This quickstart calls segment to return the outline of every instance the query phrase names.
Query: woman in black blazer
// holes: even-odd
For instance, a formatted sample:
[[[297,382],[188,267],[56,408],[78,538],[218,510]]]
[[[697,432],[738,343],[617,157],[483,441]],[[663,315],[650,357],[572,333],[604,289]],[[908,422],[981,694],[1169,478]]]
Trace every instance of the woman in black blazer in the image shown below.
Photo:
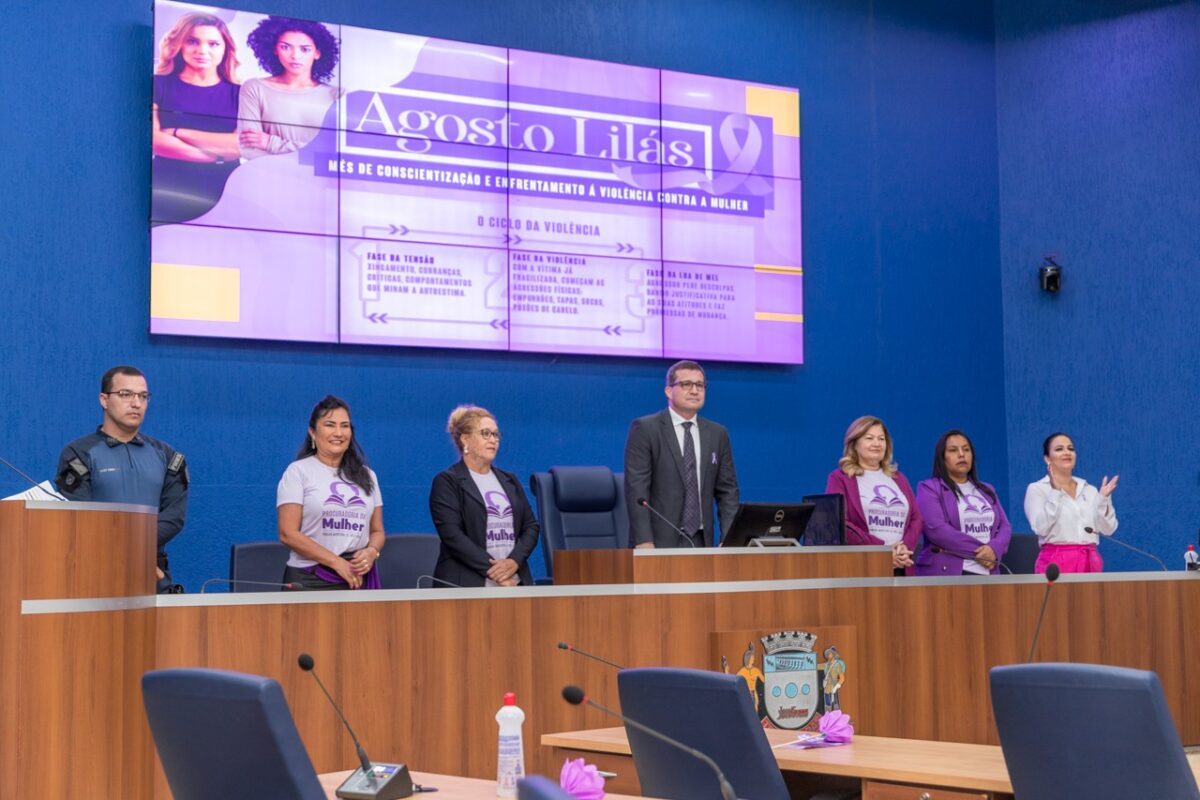
[[[538,526],[532,509],[516,476],[493,466],[500,442],[500,432],[493,416],[485,409],[475,406],[460,406],[451,413],[447,429],[456,448],[462,455],[461,460],[435,477],[429,499],[431,518],[442,543],[434,576],[441,581],[464,587],[533,585],[527,560],[538,540]]]

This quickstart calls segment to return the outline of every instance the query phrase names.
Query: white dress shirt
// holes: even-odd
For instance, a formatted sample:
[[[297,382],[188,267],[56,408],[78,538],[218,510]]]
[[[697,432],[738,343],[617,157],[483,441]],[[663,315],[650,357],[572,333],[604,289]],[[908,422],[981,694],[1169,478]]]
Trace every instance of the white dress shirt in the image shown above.
[[[1073,477],[1076,489],[1074,498],[1062,490],[1051,487],[1049,476],[1028,485],[1023,508],[1031,527],[1038,537],[1039,544],[1072,545],[1098,544],[1100,534],[1111,535],[1119,526],[1110,497],[1102,497],[1097,488],[1078,477]],[[1085,532],[1090,526],[1096,533]]]

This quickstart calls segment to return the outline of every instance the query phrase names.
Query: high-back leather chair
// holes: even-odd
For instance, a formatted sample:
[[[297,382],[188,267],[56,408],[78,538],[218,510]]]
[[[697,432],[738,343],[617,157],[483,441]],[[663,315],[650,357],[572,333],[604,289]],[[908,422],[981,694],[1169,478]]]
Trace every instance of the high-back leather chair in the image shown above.
[[[629,547],[629,527],[622,473],[614,473],[606,466],[554,466],[547,472],[534,473],[530,480],[530,488],[537,502],[537,510],[547,574],[553,576],[553,553],[558,550],[573,549],[616,549]]]
[[[744,680],[739,676],[700,670],[672,668],[621,669],[617,677],[622,712],[628,717],[705,754],[716,762],[738,797],[759,800],[789,800],[789,794]],[[625,726],[643,795],[674,800],[722,800],[719,783],[711,769],[698,759],[631,726]]]
[[[990,672],[991,699],[1002,749],[1016,798],[1027,800],[1162,798],[1200,800],[1200,794],[1155,672],[1100,665],[1071,663],[1039,663],[994,667]]]
[[[142,676],[142,692],[148,722],[174,800],[260,800],[264,798],[293,798],[297,800],[324,800],[326,796],[303,744],[279,684],[273,679],[230,671],[194,668],[151,671]]]

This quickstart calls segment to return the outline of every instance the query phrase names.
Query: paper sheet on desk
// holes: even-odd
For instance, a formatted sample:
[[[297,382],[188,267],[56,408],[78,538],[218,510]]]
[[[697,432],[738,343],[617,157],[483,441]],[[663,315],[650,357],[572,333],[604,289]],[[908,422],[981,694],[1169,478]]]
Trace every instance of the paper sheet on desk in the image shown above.
[[[47,480],[23,492],[2,499],[5,500],[57,501],[63,501],[62,497],[56,494],[54,487]]]
[[[835,747],[847,744],[847,742],[832,742],[825,739],[823,734],[814,732],[800,733],[795,740],[778,745],[776,745],[771,749],[809,749],[831,747]]]

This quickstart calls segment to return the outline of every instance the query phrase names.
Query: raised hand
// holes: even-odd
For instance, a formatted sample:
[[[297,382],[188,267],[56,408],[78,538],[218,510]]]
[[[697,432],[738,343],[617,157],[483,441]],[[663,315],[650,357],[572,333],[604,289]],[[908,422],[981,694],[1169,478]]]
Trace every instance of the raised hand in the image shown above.
[[[1111,479],[1111,481],[1107,475],[1102,479],[1102,483],[1099,492],[1101,496],[1106,498],[1111,496],[1113,492],[1116,488],[1119,480],[1119,475],[1114,475]]]

